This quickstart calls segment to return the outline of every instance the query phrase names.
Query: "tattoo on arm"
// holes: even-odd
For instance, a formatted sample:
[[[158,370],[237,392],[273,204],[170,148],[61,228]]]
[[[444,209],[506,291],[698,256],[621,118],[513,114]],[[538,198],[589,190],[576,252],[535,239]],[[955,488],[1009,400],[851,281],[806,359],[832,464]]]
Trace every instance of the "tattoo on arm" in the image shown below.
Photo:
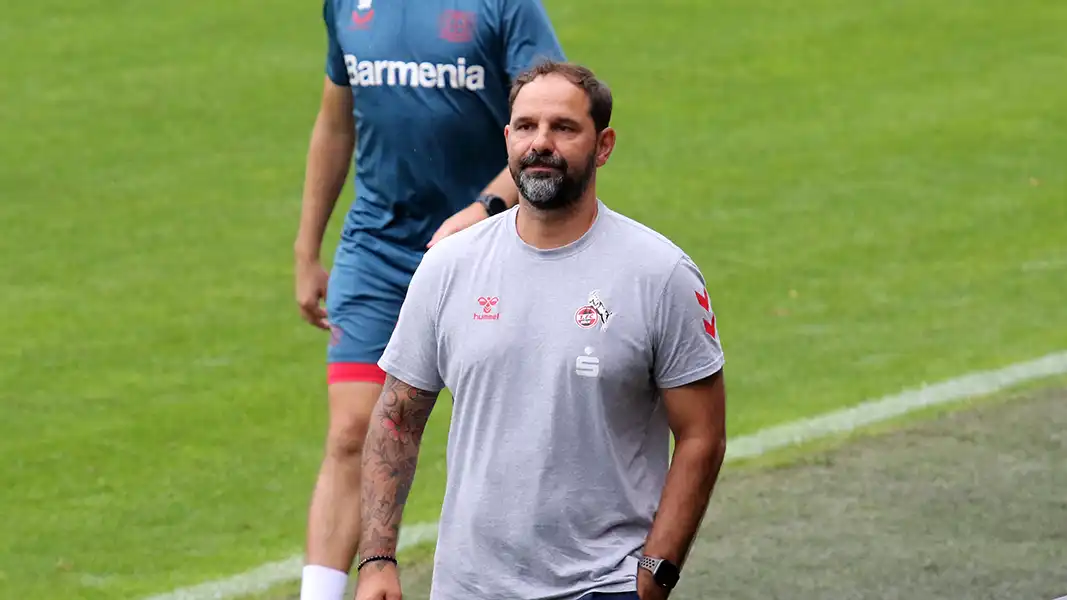
[[[413,482],[421,438],[439,393],[417,389],[388,374],[380,397],[372,414],[362,458],[361,522],[360,555],[364,557],[374,555],[395,555],[401,518]],[[370,563],[381,569],[387,565],[383,562]]]

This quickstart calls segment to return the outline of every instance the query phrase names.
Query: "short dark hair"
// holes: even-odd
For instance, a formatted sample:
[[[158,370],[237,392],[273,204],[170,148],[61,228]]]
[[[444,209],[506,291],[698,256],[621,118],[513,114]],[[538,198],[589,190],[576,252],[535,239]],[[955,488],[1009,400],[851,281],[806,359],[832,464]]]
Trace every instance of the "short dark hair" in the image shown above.
[[[545,60],[529,68],[518,75],[512,83],[509,96],[509,110],[513,109],[514,102],[520,90],[527,84],[539,77],[554,74],[562,76],[585,92],[590,102],[590,115],[594,123],[596,132],[599,133],[609,126],[611,117],[613,101],[610,89],[603,81],[599,80],[591,70],[586,67],[574,63],[549,60]]]

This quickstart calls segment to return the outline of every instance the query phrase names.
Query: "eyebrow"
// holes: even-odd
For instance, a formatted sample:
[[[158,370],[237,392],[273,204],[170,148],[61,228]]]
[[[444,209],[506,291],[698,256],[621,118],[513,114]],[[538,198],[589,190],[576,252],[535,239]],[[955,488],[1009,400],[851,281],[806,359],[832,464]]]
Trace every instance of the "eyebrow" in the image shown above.
[[[581,123],[578,121],[569,117],[555,117],[550,120],[551,123],[556,124],[562,124],[571,126],[580,127]],[[513,119],[515,124],[524,124],[534,122],[538,120],[528,116],[517,116]]]

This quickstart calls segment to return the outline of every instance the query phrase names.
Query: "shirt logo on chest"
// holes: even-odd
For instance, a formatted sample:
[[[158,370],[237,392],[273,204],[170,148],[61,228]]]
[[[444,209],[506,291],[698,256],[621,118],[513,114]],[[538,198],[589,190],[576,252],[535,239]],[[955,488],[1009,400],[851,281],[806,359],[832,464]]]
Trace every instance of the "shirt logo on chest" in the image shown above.
[[[474,320],[498,320],[500,316],[498,309],[495,308],[499,302],[499,298],[495,296],[480,296],[477,300],[480,309],[475,311],[473,316]]]
[[[581,329],[591,329],[600,323],[602,332],[607,328],[613,315],[601,298],[599,290],[593,290],[588,297],[587,304],[579,307],[574,316],[575,322]]]
[[[468,64],[465,57],[458,57],[454,64],[391,60],[361,60],[352,54],[344,54],[344,60],[351,87],[402,87],[464,90],[478,92],[485,89],[485,67],[477,64]]]
[[[600,362],[598,358],[592,355],[595,350],[591,347],[584,348],[585,355],[576,357],[575,370],[576,375],[591,378],[595,378],[599,376]]]
[[[599,320],[599,316],[594,308],[586,304],[578,309],[575,314],[575,320],[578,326],[584,329],[588,329],[594,327]]]
[[[453,10],[446,10],[441,15],[439,19],[440,37],[447,41],[455,43],[463,43],[470,42],[473,38],[475,27],[476,14],[472,12]]]
[[[375,13],[372,8],[372,0],[358,0],[356,9],[352,11],[351,18],[351,29],[368,29]]]

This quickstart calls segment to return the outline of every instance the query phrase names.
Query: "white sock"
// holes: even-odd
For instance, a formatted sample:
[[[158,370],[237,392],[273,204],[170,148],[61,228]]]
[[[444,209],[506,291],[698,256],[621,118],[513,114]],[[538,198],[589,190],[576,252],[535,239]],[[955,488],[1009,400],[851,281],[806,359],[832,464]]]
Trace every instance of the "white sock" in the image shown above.
[[[306,565],[303,567],[300,600],[343,600],[346,590],[348,574],[331,568],[317,565]]]

